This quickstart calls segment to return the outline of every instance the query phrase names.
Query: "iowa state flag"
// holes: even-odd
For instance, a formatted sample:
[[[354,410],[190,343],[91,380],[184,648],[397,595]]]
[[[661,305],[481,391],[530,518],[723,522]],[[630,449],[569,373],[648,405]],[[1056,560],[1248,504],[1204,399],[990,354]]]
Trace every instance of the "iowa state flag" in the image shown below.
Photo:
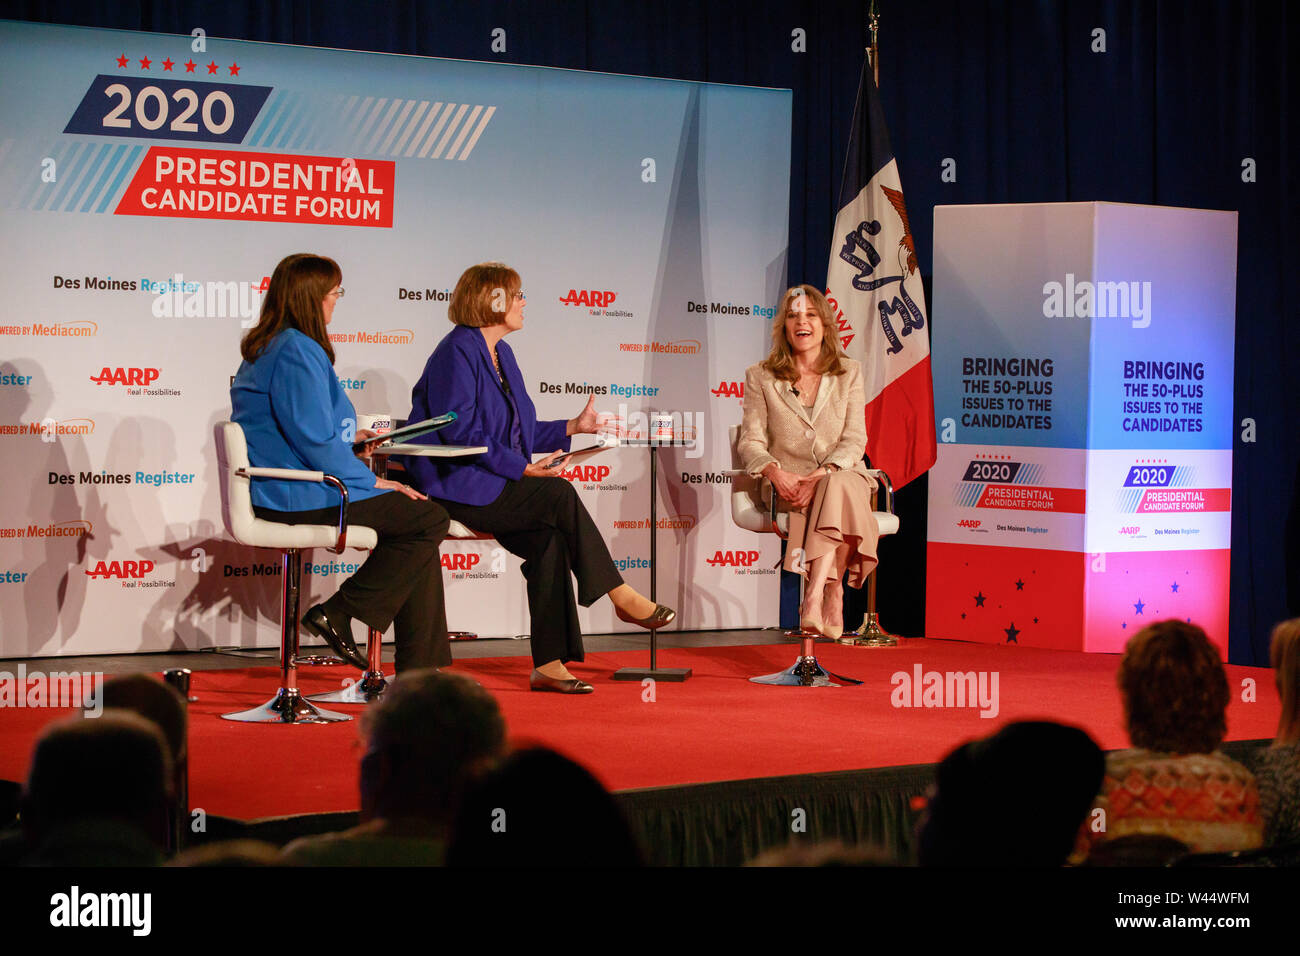
[[[848,356],[862,363],[866,396],[867,450],[873,466],[883,469],[899,488],[930,468],[936,460],[934,408],[926,311],[914,244],[904,204],[901,183],[869,65],[863,64],[828,265],[827,296],[836,316],[841,343]]]

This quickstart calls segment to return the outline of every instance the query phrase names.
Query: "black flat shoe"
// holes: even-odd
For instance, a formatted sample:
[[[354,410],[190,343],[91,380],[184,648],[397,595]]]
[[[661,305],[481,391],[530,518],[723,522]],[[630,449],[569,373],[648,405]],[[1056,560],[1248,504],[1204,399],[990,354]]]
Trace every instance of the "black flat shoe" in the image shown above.
[[[666,625],[674,620],[676,615],[675,610],[657,603],[655,609],[650,616],[642,619],[635,618],[626,613],[619,607],[615,607],[617,617],[624,622],[636,624],[642,627],[653,630]]]
[[[309,610],[301,622],[307,630],[325,640],[328,646],[342,658],[363,671],[369,670],[369,663],[356,644],[351,633],[351,619],[346,617],[343,631],[337,630],[322,605],[318,604]]]
[[[535,668],[529,679],[530,691],[547,691],[568,694],[587,694],[594,692],[594,686],[589,683],[575,678],[571,679],[557,679],[548,677]]]

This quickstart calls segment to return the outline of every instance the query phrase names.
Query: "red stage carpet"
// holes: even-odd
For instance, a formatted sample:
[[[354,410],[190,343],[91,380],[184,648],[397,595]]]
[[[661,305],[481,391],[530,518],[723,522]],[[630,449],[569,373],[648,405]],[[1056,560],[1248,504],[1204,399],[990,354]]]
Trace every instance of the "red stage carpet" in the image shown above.
[[[895,649],[858,649],[819,643],[818,656],[827,669],[864,680],[863,686],[819,689],[769,687],[749,683],[747,677],[779,670],[794,662],[794,644],[668,650],[660,653],[661,665],[693,667],[695,675],[684,684],[658,683],[652,700],[640,684],[609,681],[614,668],[648,662],[648,652],[593,653],[572,671],[598,685],[596,694],[574,697],[529,692],[527,658],[488,658],[458,662],[453,670],[473,676],[498,697],[514,740],[551,744],[584,763],[613,790],[936,762],[961,741],[990,733],[1008,721],[1043,717],[1084,727],[1104,750],[1127,746],[1114,676],[1119,656],[914,639]],[[260,704],[274,694],[278,670],[195,671],[192,690],[200,700],[191,706],[191,805],[211,814],[242,819],[307,812],[356,810],[359,721],[328,725],[250,725],[221,720],[218,715]],[[892,706],[893,673],[912,673],[917,663],[926,671],[981,671],[998,676],[997,717],[981,719],[978,708],[905,708]],[[1230,667],[1229,739],[1272,738],[1280,709],[1269,669]],[[15,709],[0,712],[0,779],[23,780],[36,732],[64,711]],[[331,690],[354,672],[336,668],[303,668],[301,682],[305,694]],[[1254,680],[1257,702],[1243,702],[1243,679]],[[29,663],[29,670],[59,670],[56,659]],[[328,705],[358,715],[361,707]]]

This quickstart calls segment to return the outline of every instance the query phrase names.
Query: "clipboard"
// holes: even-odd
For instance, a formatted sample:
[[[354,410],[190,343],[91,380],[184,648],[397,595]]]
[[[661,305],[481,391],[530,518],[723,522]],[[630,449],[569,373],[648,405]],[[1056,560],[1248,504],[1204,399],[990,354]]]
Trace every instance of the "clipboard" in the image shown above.
[[[392,443],[398,443],[436,431],[456,421],[458,416],[455,412],[449,412],[442,415],[398,428],[362,441],[354,442],[352,448],[354,454],[360,454],[368,446]]]

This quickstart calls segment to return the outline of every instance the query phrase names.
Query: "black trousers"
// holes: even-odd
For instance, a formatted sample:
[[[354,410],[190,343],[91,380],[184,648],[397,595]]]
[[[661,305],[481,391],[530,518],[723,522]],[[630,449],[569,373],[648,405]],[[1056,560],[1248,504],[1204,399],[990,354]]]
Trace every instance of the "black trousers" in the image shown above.
[[[490,533],[510,552],[524,559],[522,570],[527,583],[532,655],[536,666],[552,661],[583,661],[584,655],[571,575],[577,578],[577,599],[585,608],[623,582],[600,533],[571,483],[561,477],[524,477],[518,481],[508,481],[500,496],[489,505],[475,506],[449,501],[441,502],[452,517],[477,531]]]
[[[396,645],[396,670],[448,666],[452,661],[448,640],[439,547],[449,528],[448,513],[436,501],[416,501],[398,492],[386,492],[349,504],[348,524],[371,527],[378,533],[378,544],[358,571],[343,582],[330,604],[380,632],[394,626]],[[291,512],[254,508],[257,517],[286,524],[336,524],[338,508]]]

